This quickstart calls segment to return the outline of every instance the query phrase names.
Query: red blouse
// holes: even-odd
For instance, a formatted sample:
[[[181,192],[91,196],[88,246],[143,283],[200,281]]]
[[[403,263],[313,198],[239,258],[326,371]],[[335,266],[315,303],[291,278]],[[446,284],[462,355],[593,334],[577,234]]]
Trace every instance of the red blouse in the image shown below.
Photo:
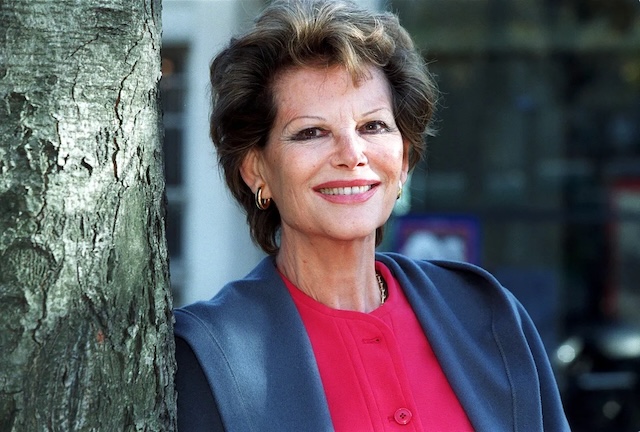
[[[332,309],[314,300],[295,287],[286,277],[282,276],[300,313],[314,351],[334,427],[337,432],[378,431],[451,431],[460,432],[473,431],[471,424],[446,378],[412,309],[398,283],[388,268],[377,261],[376,266],[388,285],[388,298],[384,304],[369,314],[358,312]]]

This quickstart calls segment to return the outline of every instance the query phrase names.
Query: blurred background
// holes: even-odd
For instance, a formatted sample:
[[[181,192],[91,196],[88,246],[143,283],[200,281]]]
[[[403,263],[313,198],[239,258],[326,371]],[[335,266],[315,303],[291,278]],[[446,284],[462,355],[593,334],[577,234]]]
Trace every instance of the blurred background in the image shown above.
[[[416,168],[389,224],[381,250],[394,250],[416,257],[466,260],[487,268],[523,302],[539,329],[556,370],[573,431],[640,431],[640,121],[640,2],[636,0],[414,0],[392,1],[361,0],[362,6],[395,11],[422,51],[442,93],[436,121],[437,135],[429,140],[428,158]],[[163,75],[161,86],[164,115],[168,211],[168,235],[175,306],[210,297],[227,281],[245,275],[263,255],[251,242],[243,215],[226,191],[208,135],[208,64],[225,42],[248,25],[267,2],[263,0],[163,0]]]

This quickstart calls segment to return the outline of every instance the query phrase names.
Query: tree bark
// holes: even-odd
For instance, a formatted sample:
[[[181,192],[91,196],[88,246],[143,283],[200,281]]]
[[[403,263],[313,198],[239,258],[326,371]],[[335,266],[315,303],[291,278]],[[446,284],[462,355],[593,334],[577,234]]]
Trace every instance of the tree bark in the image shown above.
[[[175,406],[172,320],[164,221],[164,186],[157,84],[160,77],[160,0],[0,0],[0,329],[0,431],[76,431],[175,430]]]

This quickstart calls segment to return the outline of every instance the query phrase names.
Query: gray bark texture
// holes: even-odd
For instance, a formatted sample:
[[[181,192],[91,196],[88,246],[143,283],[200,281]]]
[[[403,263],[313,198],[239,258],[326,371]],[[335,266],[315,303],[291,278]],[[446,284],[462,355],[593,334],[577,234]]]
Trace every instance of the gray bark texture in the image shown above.
[[[160,77],[160,0],[0,0],[0,431],[175,431],[175,404],[172,320],[164,221],[164,180],[162,170],[161,133],[157,84]]]

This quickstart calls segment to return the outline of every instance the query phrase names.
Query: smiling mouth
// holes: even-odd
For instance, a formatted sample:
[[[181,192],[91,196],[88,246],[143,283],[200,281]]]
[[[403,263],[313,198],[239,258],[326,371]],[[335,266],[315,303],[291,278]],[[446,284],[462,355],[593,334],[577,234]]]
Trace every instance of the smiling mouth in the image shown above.
[[[372,189],[373,185],[368,185],[364,186],[345,187],[331,188],[323,188],[319,189],[319,192],[326,195],[352,195],[361,194],[366,192]]]

